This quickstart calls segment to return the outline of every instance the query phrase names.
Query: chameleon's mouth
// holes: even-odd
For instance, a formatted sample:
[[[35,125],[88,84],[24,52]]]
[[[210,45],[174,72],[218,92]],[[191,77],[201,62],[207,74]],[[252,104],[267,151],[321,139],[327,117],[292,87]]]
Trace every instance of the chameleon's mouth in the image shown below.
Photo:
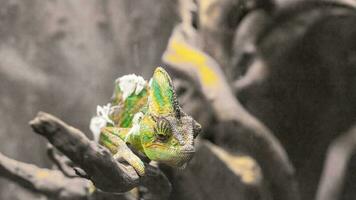
[[[195,152],[194,150],[180,150],[179,153],[178,153],[170,159],[162,162],[170,166],[175,167],[180,167],[190,161],[193,156]]]
[[[147,145],[145,150],[148,155],[150,155],[149,158],[156,161],[166,164],[173,167],[180,167],[187,163],[193,156],[195,152],[194,147],[192,146],[183,146],[180,148],[174,148],[155,143],[156,144],[151,144]]]
[[[175,148],[169,147],[171,148],[167,148],[167,146],[157,143],[153,143],[155,144],[151,144],[144,146],[147,148],[156,148],[165,149],[169,151],[175,152],[179,152],[183,154],[194,154],[195,152],[195,151],[193,146],[186,149]]]

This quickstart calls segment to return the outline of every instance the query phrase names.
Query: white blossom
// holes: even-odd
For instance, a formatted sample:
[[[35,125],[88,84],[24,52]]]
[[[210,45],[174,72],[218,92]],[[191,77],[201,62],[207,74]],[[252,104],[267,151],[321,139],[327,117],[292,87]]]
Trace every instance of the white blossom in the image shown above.
[[[151,78],[148,84],[149,84],[149,87],[153,87],[151,86],[152,84],[153,79]]]
[[[100,133],[102,128],[106,126],[107,122],[102,117],[96,116],[94,117],[92,117],[90,123],[90,127],[89,127],[92,133],[93,133],[94,139],[95,142],[99,142]]]
[[[137,79],[137,83],[135,93],[136,95],[140,94],[141,90],[142,91],[146,84],[146,81],[140,76],[138,76]]]
[[[138,124],[141,120],[144,114],[141,112],[139,112],[135,114],[132,121],[133,124]]]
[[[138,133],[140,129],[140,125],[138,124],[134,124],[127,134],[125,138],[125,142],[127,142],[128,138],[133,134],[134,135]]]
[[[111,112],[111,105],[109,102],[107,105],[101,106],[98,105],[97,108],[97,115],[98,117],[102,117],[106,122],[111,124],[114,125],[114,123],[110,118],[109,116]]]
[[[144,87],[146,83],[146,81],[140,76],[138,76],[134,74],[129,74],[131,75],[126,75],[119,78],[115,81],[119,83],[120,90],[122,91],[123,95],[123,101],[133,93],[135,92],[136,96],[137,95],[141,92]]]
[[[112,110],[111,108],[111,104],[109,102],[109,104],[102,106],[97,105],[97,116],[92,117],[91,122],[90,120],[90,125],[89,127],[92,132],[94,136],[94,141],[98,142],[99,140],[100,133],[102,128],[104,128],[108,123],[114,125],[114,123],[110,118],[109,116]]]
[[[135,114],[133,118],[132,123],[133,124],[132,127],[127,134],[125,138],[125,141],[127,141],[129,137],[133,134],[137,134],[139,132],[140,128],[139,122],[140,122],[143,116],[143,113],[141,112],[139,112]]]

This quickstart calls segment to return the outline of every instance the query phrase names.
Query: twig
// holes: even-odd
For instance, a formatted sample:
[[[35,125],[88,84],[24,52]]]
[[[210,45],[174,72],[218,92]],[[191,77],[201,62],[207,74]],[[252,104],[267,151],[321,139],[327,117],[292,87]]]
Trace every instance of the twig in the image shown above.
[[[75,200],[86,199],[90,194],[89,190],[90,184],[88,180],[79,178],[69,178],[63,175],[60,171],[56,170],[51,170],[40,168],[34,165],[21,162],[11,159],[7,157],[0,153],[0,175],[15,182],[23,187],[32,191],[37,192],[43,194],[52,199]]]
[[[335,139],[330,146],[327,153],[327,157],[325,162],[324,167],[319,186],[317,193],[316,200],[335,200],[340,199],[341,192],[343,188],[344,184],[345,176],[347,172],[347,167],[350,159],[356,149],[356,126],[353,126],[349,131]]]
[[[50,159],[61,172],[66,176],[71,178],[75,177],[79,177],[78,176],[75,172],[74,167],[69,165],[69,162],[71,162],[67,157],[58,154],[53,146],[49,142],[47,145],[47,154]]]

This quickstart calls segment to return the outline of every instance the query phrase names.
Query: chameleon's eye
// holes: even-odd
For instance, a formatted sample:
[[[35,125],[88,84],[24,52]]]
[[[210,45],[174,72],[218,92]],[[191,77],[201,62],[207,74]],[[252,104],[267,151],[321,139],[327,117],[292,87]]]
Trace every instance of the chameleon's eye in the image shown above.
[[[154,129],[156,135],[159,140],[164,141],[168,139],[172,132],[170,123],[169,123],[167,119],[163,118],[158,118],[156,122],[156,125]]]

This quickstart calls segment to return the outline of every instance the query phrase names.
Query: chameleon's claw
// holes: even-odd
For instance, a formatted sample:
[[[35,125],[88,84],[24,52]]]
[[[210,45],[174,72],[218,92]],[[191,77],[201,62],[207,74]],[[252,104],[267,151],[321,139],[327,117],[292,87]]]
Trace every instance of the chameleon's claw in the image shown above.
[[[99,142],[110,150],[113,154],[113,158],[116,160],[121,161],[119,160],[124,160],[130,164],[136,171],[140,176],[144,176],[145,174],[145,167],[143,162],[137,155],[133,153],[124,140],[119,137],[120,134],[123,134],[128,132],[124,132],[125,129],[113,127],[106,127],[101,130],[101,137]]]
[[[140,158],[136,155],[128,148],[126,144],[123,146],[119,146],[118,149],[117,153],[113,155],[113,157],[115,160],[120,159],[122,159],[129,163],[141,177],[145,175],[145,168],[144,164]]]

